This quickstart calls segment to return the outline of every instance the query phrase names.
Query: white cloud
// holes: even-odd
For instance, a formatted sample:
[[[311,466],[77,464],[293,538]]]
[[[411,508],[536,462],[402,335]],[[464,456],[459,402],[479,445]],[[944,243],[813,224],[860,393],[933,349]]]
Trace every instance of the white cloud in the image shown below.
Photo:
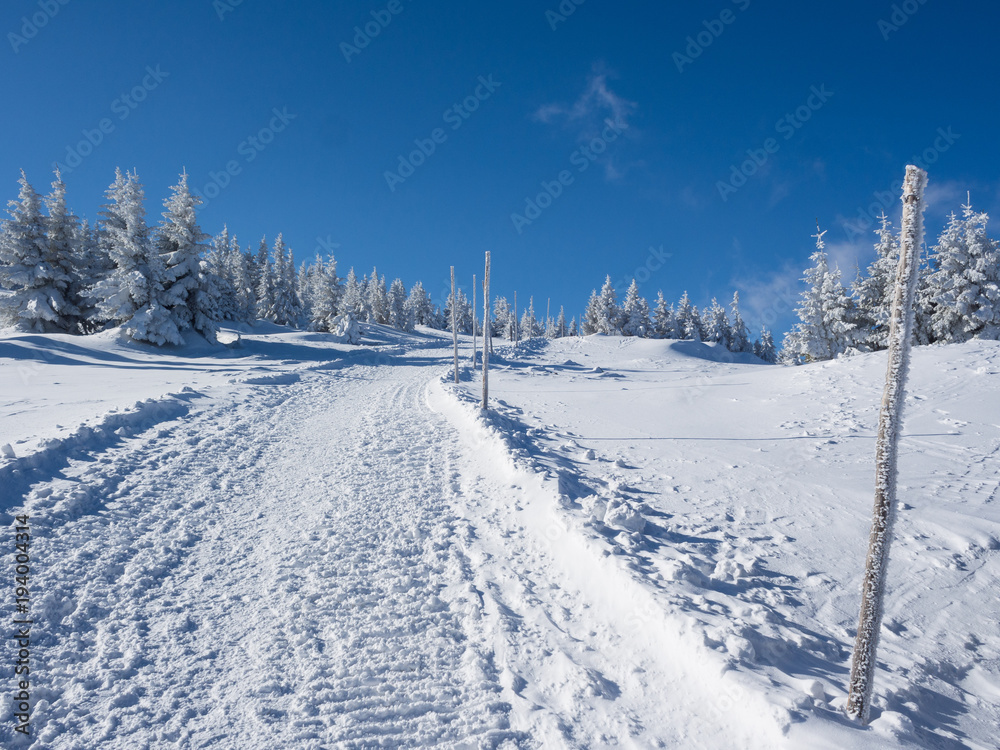
[[[612,90],[608,83],[610,75],[602,70],[600,66],[596,66],[588,79],[585,90],[572,105],[557,103],[547,103],[538,108],[533,115],[535,119],[546,124],[551,124],[561,120],[568,126],[578,127],[582,129],[580,138],[592,138],[596,132],[603,130],[605,120],[610,119],[616,123],[629,127],[628,117],[637,109],[637,104],[622,97]]]

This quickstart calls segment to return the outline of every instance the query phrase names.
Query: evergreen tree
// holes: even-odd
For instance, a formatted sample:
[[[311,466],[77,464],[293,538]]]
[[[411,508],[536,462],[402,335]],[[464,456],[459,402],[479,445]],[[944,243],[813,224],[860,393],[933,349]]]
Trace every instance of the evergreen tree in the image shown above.
[[[414,327],[414,316],[407,304],[407,294],[402,279],[396,278],[392,283],[388,292],[389,324],[399,330],[412,331]]]
[[[802,301],[796,311],[799,321],[785,339],[784,349],[788,350],[788,360],[799,362],[807,362],[831,359],[853,348],[857,338],[857,318],[853,301],[848,296],[840,280],[840,271],[829,269],[823,236],[825,232],[818,232],[815,252],[811,255],[812,267],[805,272],[806,291],[801,294]]]
[[[754,353],[761,359],[768,363],[772,364],[776,363],[778,358],[771,332],[767,328],[762,328],[760,336],[754,347]]]
[[[297,321],[297,306],[295,298],[295,289],[297,285],[295,281],[294,262],[289,250],[283,239],[283,235],[279,233],[272,250],[274,260],[273,275],[273,304],[272,313],[274,322],[280,325],[295,325]]]
[[[355,320],[361,320],[364,305],[362,298],[362,288],[352,266],[345,280],[344,292],[341,298],[341,302],[340,313],[349,313]]]
[[[560,305],[559,315],[553,327],[553,338],[559,338],[566,337],[568,334],[568,328],[563,307]]]
[[[65,330],[66,324],[61,312],[68,309],[66,297],[71,278],[51,255],[46,230],[46,221],[41,212],[42,200],[29,183],[23,170],[19,182],[21,186],[18,200],[10,202],[8,210],[11,218],[4,223],[0,238],[0,284],[9,294],[0,296],[0,303],[5,321],[27,331]]]
[[[238,316],[236,310],[237,304],[233,273],[234,269],[231,264],[232,246],[232,240],[225,225],[221,233],[212,238],[205,260],[206,268],[206,273],[214,277],[219,298],[215,313],[216,320],[236,320]]]
[[[598,328],[600,332],[609,335],[617,335],[621,332],[622,316],[621,310],[617,304],[617,296],[609,274],[600,292],[598,311]]]
[[[631,336],[645,337],[649,335],[651,328],[648,302],[639,295],[637,282],[633,279],[627,291],[625,300],[622,309],[622,335]]]
[[[986,235],[988,214],[974,212],[970,201],[962,207],[964,212],[959,220],[953,213],[934,250],[934,271],[930,274],[926,291],[930,316],[930,328],[935,341],[963,342],[975,337],[996,339],[1000,334],[1000,244]]]
[[[591,335],[600,332],[601,305],[601,301],[596,289],[591,293],[582,321],[582,331],[583,335]]]
[[[408,316],[413,322],[414,325],[420,325],[433,327],[434,322],[433,305],[429,295],[426,291],[421,282],[417,281],[412,287],[406,301],[406,305]]]
[[[116,169],[116,179],[107,192],[110,201],[104,209],[101,235],[114,268],[109,276],[98,282],[93,291],[98,300],[98,314],[104,320],[121,327],[124,334],[137,341],[145,341],[159,345],[184,343],[178,327],[163,299],[165,269],[162,256],[155,250],[145,216],[143,188],[135,174],[124,175]]]
[[[270,259],[268,249],[262,238],[261,244],[258,249],[256,260],[258,283],[256,290],[256,318],[275,322],[277,318],[275,308],[275,290],[276,280],[275,268]]]
[[[659,290],[654,315],[653,329],[655,338],[666,339],[678,338],[676,330],[676,323],[674,315],[673,307],[667,303],[662,292]]]
[[[570,325],[568,335],[574,337],[578,336],[578,332],[577,323],[575,317],[572,317]]]
[[[700,313],[697,306],[692,306],[691,311],[685,326],[684,335],[685,339],[697,341],[703,341],[704,337],[704,329]]]
[[[46,246],[46,260],[54,271],[54,283],[65,303],[58,311],[59,319],[56,325],[61,330],[75,333],[80,332],[82,309],[86,307],[82,279],[90,271],[84,264],[86,260],[81,253],[79,219],[68,210],[66,202],[66,187],[57,168],[50,195],[44,199],[48,214],[45,220]]]
[[[685,291],[682,296],[678,304],[675,321],[675,325],[679,338],[686,340],[694,339],[700,341],[700,326],[695,322],[696,310],[690,301],[687,291]]]
[[[899,239],[892,231],[891,223],[884,213],[880,217],[880,227],[876,232],[879,238],[875,246],[876,258],[868,268],[865,277],[860,276],[853,286],[854,295],[857,301],[858,315],[858,344],[864,348],[873,351],[884,350],[888,346],[889,323],[897,269],[899,261]]]
[[[114,265],[109,257],[103,252],[96,228],[92,229],[86,218],[78,225],[76,243],[78,258],[78,272],[71,282],[69,292],[70,299],[74,301],[80,311],[79,332],[89,334],[99,330],[102,322],[97,307],[98,300],[94,297],[91,290],[101,280],[111,275]]]
[[[158,229],[155,245],[163,263],[163,304],[170,312],[178,329],[192,328],[213,339],[216,327],[213,319],[218,292],[201,267],[201,256],[208,238],[198,226],[196,210],[202,199],[191,193],[188,184],[188,176],[185,171],[180,177],[179,183],[171,188],[172,195],[163,202],[167,210]]]
[[[733,314],[733,320],[730,330],[730,339],[729,348],[733,351],[738,353],[751,352],[753,348],[749,341],[749,332],[747,327],[742,318],[739,306],[739,292],[735,291],[731,305],[731,309]]]
[[[718,343],[728,349],[731,349],[731,331],[729,321],[724,307],[718,303],[717,299],[713,297],[711,305],[706,314],[705,329],[705,341],[710,342]]]
[[[232,239],[232,247],[226,262],[227,270],[226,275],[233,289],[233,320],[250,323],[256,316],[256,295],[254,290],[252,274],[253,259],[249,252],[241,252],[235,235]]]
[[[366,290],[366,307],[368,311],[368,321],[382,325],[390,325],[389,299],[384,275],[379,277],[377,269],[373,269],[373,273],[368,282]]]
[[[512,322],[513,314],[510,304],[506,297],[499,296],[495,299],[492,318],[494,329],[493,335],[502,337],[508,340],[514,340],[514,323]]]
[[[525,310],[521,317],[520,326],[521,336],[524,338],[533,338],[541,335],[542,329],[536,317],[533,306],[533,297],[529,297],[529,305]]]

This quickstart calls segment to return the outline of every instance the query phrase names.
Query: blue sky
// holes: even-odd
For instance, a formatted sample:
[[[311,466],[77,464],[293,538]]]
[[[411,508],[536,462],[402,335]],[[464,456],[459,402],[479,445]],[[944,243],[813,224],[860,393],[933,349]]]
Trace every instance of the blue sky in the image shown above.
[[[883,204],[895,216],[904,165],[915,156],[926,159],[930,177],[928,227],[933,236],[971,190],[974,206],[998,216],[996,31],[1000,12],[994,4],[926,2],[767,3],[762,0],[618,4],[602,0],[460,4],[417,0],[268,3],[258,0],[109,0],[8,0],[0,13],[3,116],[0,184],[13,199],[21,167],[39,192],[47,192],[54,163],[66,164],[70,203],[93,221],[116,166],[139,171],[152,221],[182,167],[209,200],[200,213],[204,230],[214,235],[226,223],[245,245],[282,232],[300,260],[334,247],[342,275],[352,266],[423,283],[440,300],[453,264],[468,288],[486,250],[493,251],[493,294],[533,296],[540,312],[548,299],[579,317],[590,291],[610,273],[617,282],[637,275],[648,299],[660,289],[673,301],[686,289],[699,306],[740,289],[748,322],[786,331],[818,218],[848,279],[871,258],[873,218]]]

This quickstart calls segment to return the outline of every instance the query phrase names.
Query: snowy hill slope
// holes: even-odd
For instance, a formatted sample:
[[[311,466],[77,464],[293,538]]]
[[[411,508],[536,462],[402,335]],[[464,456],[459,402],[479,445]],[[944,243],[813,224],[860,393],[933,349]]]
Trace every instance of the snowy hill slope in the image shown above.
[[[990,341],[916,350],[901,453],[901,510],[893,552],[873,728],[860,732],[842,719],[873,495],[874,438],[885,363],[884,353],[794,369],[724,362],[727,354],[704,344],[596,337],[556,341],[537,351],[526,345],[494,365],[490,391],[500,400],[500,414],[486,421],[527,468],[551,475],[551,498],[565,507],[549,535],[572,534],[589,541],[592,555],[612,554],[656,598],[656,609],[639,612],[636,629],[648,629],[650,617],[676,619],[688,649],[713,652],[703,669],[729,669],[740,684],[766,694],[792,747],[912,746],[917,747],[998,747],[995,728],[1000,724],[1000,508],[1000,345]],[[646,521],[642,536],[628,532],[628,515],[605,510],[618,503],[640,509]],[[479,395],[476,385],[463,387],[468,402]],[[726,709],[742,699],[721,693]]]
[[[1000,346],[984,343],[916,350],[902,451],[901,498],[872,728],[860,730],[841,717],[870,513],[874,431],[884,360],[879,354],[791,370],[738,361],[701,344],[595,337],[499,348],[490,377],[498,409],[484,420],[473,406],[480,384],[465,367],[459,387],[441,381],[450,363],[450,342],[430,331],[410,337],[373,326],[362,348],[338,345],[325,335],[272,331],[245,332],[240,346],[162,351],[123,346],[111,338],[17,337],[0,338],[1,440],[16,456],[0,458],[0,511],[32,514],[33,741],[14,734],[10,702],[0,705],[0,745],[15,747],[604,747],[994,747],[1000,694],[998,451],[1000,447]],[[0,659],[14,659],[10,641]]]

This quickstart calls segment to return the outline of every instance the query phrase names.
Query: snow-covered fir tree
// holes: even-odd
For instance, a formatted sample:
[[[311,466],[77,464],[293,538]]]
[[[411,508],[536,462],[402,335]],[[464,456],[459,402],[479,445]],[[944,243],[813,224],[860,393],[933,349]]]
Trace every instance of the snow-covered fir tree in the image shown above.
[[[217,303],[217,291],[202,269],[201,255],[206,249],[207,236],[201,230],[197,222],[196,209],[202,200],[191,193],[188,184],[187,172],[181,174],[178,184],[170,188],[172,194],[164,202],[163,220],[156,231],[155,250],[162,257],[163,271],[163,303],[170,312],[178,329],[192,328],[213,339],[219,310],[213,310]]]
[[[963,342],[975,337],[995,339],[1000,337],[1000,242],[987,237],[988,214],[973,211],[971,200],[964,205],[961,218],[953,214],[932,253],[933,272],[929,275],[921,303],[927,310],[932,341],[948,342]]]
[[[66,199],[66,187],[57,168],[51,187],[52,191],[44,200],[48,215],[45,220],[46,246],[46,261],[52,266],[63,300],[63,307],[58,311],[59,317],[57,325],[60,330],[71,332],[79,332],[86,303],[84,299],[84,289],[82,281],[89,271],[85,264],[87,259],[82,252],[79,219],[68,210]]]
[[[271,263],[269,251],[263,239],[258,249],[256,259],[258,282],[256,289],[256,318],[275,322],[277,318],[275,307],[275,290],[276,282],[275,265]]]
[[[571,320],[569,328],[568,335],[574,337],[578,336],[578,329],[576,320],[575,315]]]
[[[859,276],[852,287],[858,310],[858,329],[857,342],[860,347],[873,352],[887,348],[890,316],[899,256],[899,240],[893,231],[890,219],[883,213],[880,217],[880,227],[876,231],[879,240],[875,245],[876,258],[868,267],[865,276]]]
[[[552,328],[552,338],[562,338],[568,336],[568,326],[565,315],[564,309],[561,305],[558,316]]]
[[[685,291],[682,296],[678,304],[675,319],[675,326],[678,334],[678,338],[685,339],[700,339],[700,326],[696,321],[696,308],[692,305],[687,291]]]
[[[389,325],[390,320],[389,301],[385,275],[380,276],[374,268],[365,290],[367,316],[368,321],[382,325]]]
[[[599,332],[610,335],[618,335],[621,331],[622,314],[617,302],[617,296],[609,274],[600,292],[598,310],[598,328]]]
[[[361,319],[364,304],[362,299],[363,291],[361,284],[357,277],[353,267],[349,271],[344,284],[343,294],[341,298],[340,309],[340,313],[348,313],[357,320]]]
[[[621,323],[621,331],[623,335],[630,336],[645,337],[649,335],[651,327],[648,302],[639,294],[637,282],[633,279],[626,293],[626,298],[622,306]]]
[[[771,332],[767,328],[762,328],[759,338],[753,346],[753,353],[766,362],[773,364],[778,361],[778,357]]]
[[[674,314],[673,306],[666,302],[662,290],[658,292],[653,323],[654,337],[662,339],[670,339],[679,338],[676,328],[676,322]]]
[[[533,297],[529,297],[529,306],[525,310],[521,317],[520,326],[520,334],[523,339],[532,338],[540,336],[543,330],[536,317],[533,305]]]
[[[493,325],[493,335],[501,337],[509,340],[514,340],[515,321],[513,319],[513,312],[510,304],[506,297],[502,296],[497,296],[494,302],[492,319]]]
[[[85,334],[96,332],[102,324],[97,308],[98,300],[92,295],[91,290],[102,279],[110,275],[113,269],[113,264],[108,256],[103,252],[96,228],[92,228],[85,218],[78,224],[76,241],[77,255],[77,273],[71,281],[69,291],[69,297],[80,310],[80,317],[77,332]]]
[[[705,341],[720,344],[728,349],[731,345],[731,332],[729,320],[724,307],[713,297],[711,305],[706,312],[705,329]]]
[[[417,281],[411,288],[406,301],[406,307],[408,315],[412,320],[414,325],[420,325],[430,327],[434,325],[434,315],[433,304],[429,295],[421,282]]]
[[[396,329],[406,331],[412,331],[414,327],[414,316],[407,305],[407,292],[401,279],[395,278],[390,286],[388,294],[389,324]]]
[[[106,322],[121,326],[123,333],[135,340],[162,345],[167,343],[182,344],[183,340],[174,318],[164,301],[164,283],[165,271],[161,254],[156,251],[145,219],[144,192],[136,174],[124,175],[117,169],[115,181],[106,193],[110,201],[102,212],[102,239],[106,244],[106,252],[115,266],[110,275],[96,284],[92,293],[98,298],[98,313]]]
[[[255,317],[256,307],[256,296],[253,284],[253,259],[251,253],[240,251],[237,238],[233,236],[231,246],[231,250],[226,261],[226,276],[233,290],[233,320],[250,323]]]
[[[595,288],[591,294],[586,307],[582,320],[582,331],[583,335],[591,335],[600,332],[600,309],[601,305],[600,298]]]
[[[21,171],[19,198],[9,204],[10,219],[4,222],[0,236],[0,284],[8,293],[0,297],[4,321],[23,330],[38,332],[66,330],[69,324],[68,319],[63,317],[63,311],[70,312],[66,298],[71,278],[52,256],[46,234],[46,221],[42,214],[42,200]]]
[[[853,300],[847,294],[842,284],[839,270],[830,269],[823,239],[824,232],[817,230],[816,249],[810,257],[813,265],[805,273],[804,280],[808,288],[800,295],[802,300],[796,311],[799,321],[786,336],[783,348],[787,352],[786,359],[793,362],[808,362],[832,359],[854,347],[857,339],[857,322]]]
[[[753,351],[753,347],[749,340],[749,332],[747,327],[743,320],[739,305],[739,292],[735,291],[730,307],[733,315],[732,322],[730,328],[730,336],[729,347],[731,351],[739,353],[749,353]]]
[[[297,288],[296,274],[293,253],[283,240],[283,235],[279,233],[275,241],[272,251],[274,262],[274,290],[273,319],[277,324],[295,326],[299,324],[300,307],[296,292]]]

